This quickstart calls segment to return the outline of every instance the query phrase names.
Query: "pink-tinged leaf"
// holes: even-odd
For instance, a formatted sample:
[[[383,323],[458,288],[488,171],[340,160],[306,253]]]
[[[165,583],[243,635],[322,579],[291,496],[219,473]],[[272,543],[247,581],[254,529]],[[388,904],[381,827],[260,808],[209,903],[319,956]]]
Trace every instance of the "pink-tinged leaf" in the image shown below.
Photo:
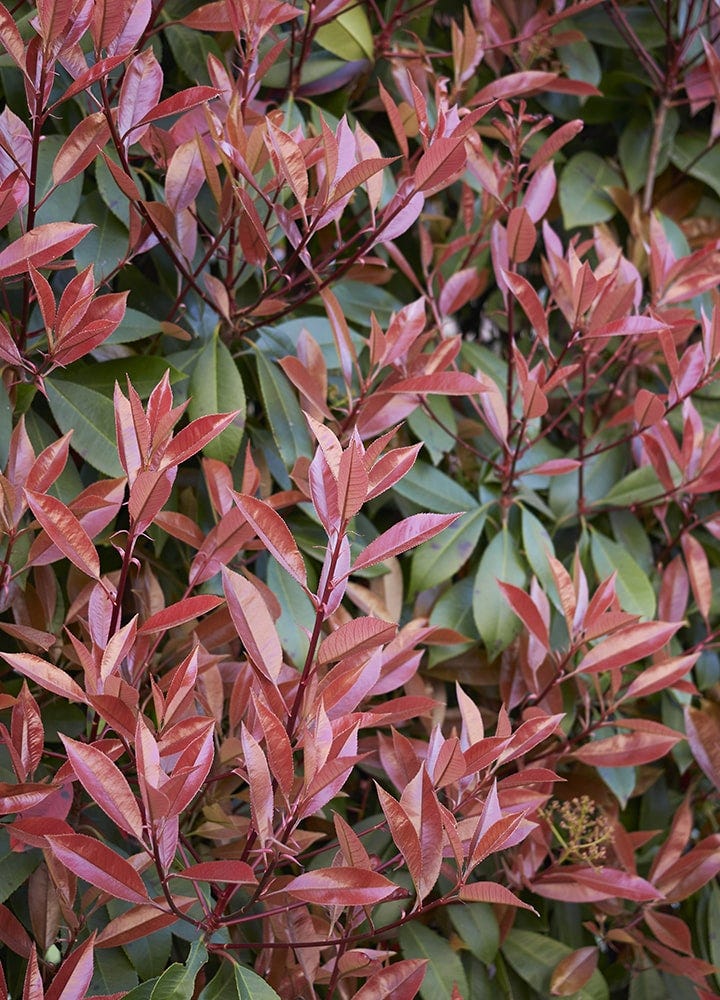
[[[289,186],[297,202],[303,211],[309,190],[307,169],[301,149],[292,137],[286,132],[276,127],[268,120],[266,142],[270,151],[274,156],[277,171]]]
[[[76,1000],[81,997],[85,997],[94,973],[94,950],[96,934],[94,930],[91,935],[71,952],[65,959],[59,969],[54,976],[46,994],[45,1000]]]
[[[596,970],[598,962],[598,948],[594,946],[588,946],[574,951],[562,959],[556,966],[552,973],[550,985],[552,996],[568,996],[575,995],[588,981]]]
[[[660,398],[646,389],[640,388],[635,396],[633,403],[633,415],[640,428],[644,428],[653,426],[661,421],[665,415],[665,407]]]
[[[196,735],[188,743],[185,736],[183,740],[186,745],[175,763],[171,777],[162,785],[162,793],[168,804],[168,818],[174,818],[180,815],[203,786],[214,761],[214,746],[213,737],[215,725],[214,720],[203,717],[197,717],[192,720],[185,720],[184,726],[192,722],[196,725]]]
[[[235,885],[257,885],[257,879],[251,867],[247,863],[237,860],[216,861],[202,862],[189,866],[180,872],[172,872],[172,876],[196,881],[213,882],[222,882]]]
[[[320,293],[329,320],[345,383],[349,387],[352,382],[353,369],[357,367],[357,353],[351,337],[349,327],[342,308],[336,296],[330,288],[325,288]]]
[[[403,197],[398,192],[384,209],[376,237],[368,250],[375,246],[395,239],[407,231],[419,217],[424,206],[425,198],[423,192],[417,192],[407,199],[407,192]]]
[[[245,768],[247,775],[251,812],[252,826],[257,836],[259,845],[262,850],[273,838],[274,795],[271,777],[266,757],[259,744],[243,723],[241,729],[241,739]]]
[[[324,906],[371,906],[395,895],[399,887],[384,876],[377,872],[347,867],[333,867],[307,872],[293,879],[282,890],[303,901]]]
[[[673,747],[684,738],[680,733],[658,733],[638,731],[618,734],[613,736],[590,741],[576,751],[572,755],[590,766],[601,767],[637,766],[648,763],[666,756]]]
[[[96,157],[101,149],[107,142],[110,136],[110,130],[105,113],[100,111],[82,119],[66,139],[55,158],[52,168],[53,181],[55,185],[63,184],[80,174]]]
[[[15,20],[4,5],[0,3],[0,42],[19,68],[25,73],[26,59],[25,44],[16,25]]]
[[[57,785],[49,785],[33,782],[12,784],[0,782],[0,814],[5,815],[17,812],[21,812],[39,805],[56,790]]]
[[[56,481],[65,467],[67,460],[71,431],[43,450],[34,462],[25,482],[26,489],[41,493],[45,493]]]
[[[273,621],[266,604],[256,587],[247,579],[223,566],[222,570],[224,591],[233,623],[242,642],[248,657],[258,670],[270,680],[276,682],[282,668],[283,656],[281,644]]]
[[[498,580],[497,584],[514,612],[521,620],[529,632],[538,640],[545,650],[549,650],[549,636],[546,622],[544,621],[538,608],[530,596],[522,589],[514,585]]]
[[[628,316],[603,325],[597,328],[591,328],[585,336],[589,338],[608,338],[618,336],[636,336],[660,332],[668,328],[666,323],[653,317],[639,316]]]
[[[354,435],[341,456],[338,473],[338,499],[339,513],[342,521],[349,520],[359,512],[365,502],[369,486],[368,474],[365,461],[364,450],[358,437]]]
[[[461,886],[458,897],[465,902],[482,902],[506,906],[513,906],[529,910],[537,915],[537,911],[531,906],[521,900],[508,889],[499,883],[491,882],[474,882]]]
[[[659,651],[679,629],[682,623],[655,622],[636,623],[620,630],[596,645],[583,659],[573,674],[596,673],[606,670],[614,670],[652,655]]]
[[[295,775],[293,753],[286,727],[277,715],[258,697],[253,692],[253,702],[262,729],[270,770],[283,794],[288,796],[292,789]]]
[[[317,655],[317,661],[320,666],[335,661],[349,654],[358,655],[391,641],[397,633],[397,626],[393,623],[373,617],[362,617],[346,622],[333,631],[320,645]]]
[[[686,532],[682,535],[681,544],[692,592],[701,615],[707,626],[713,592],[713,587],[707,555],[702,545],[691,535]]]
[[[190,596],[150,616],[138,629],[138,634],[150,634],[165,631],[183,624],[196,618],[212,610],[222,603],[222,598],[212,595],[200,595]]]
[[[181,92],[161,101],[134,124],[142,126],[168,116],[178,114],[205,103],[219,96],[222,92],[215,87],[203,86],[196,86],[185,89]]]
[[[44,729],[39,708],[26,683],[24,682],[13,707],[11,721],[11,741],[20,763],[14,764],[20,780],[24,781],[33,776],[41,760],[44,748]]]
[[[549,335],[547,319],[544,309],[537,293],[527,279],[515,272],[505,269],[503,275],[506,284],[521,306],[537,335],[545,347],[549,350]]]
[[[44,1000],[45,995],[42,980],[39,969],[36,950],[33,944],[29,959],[23,986],[22,1000]]]
[[[132,792],[126,778],[117,766],[103,750],[90,744],[81,743],[61,735],[69,761],[76,776],[88,794],[120,829],[142,842],[143,836],[143,821],[136,797]]]
[[[685,707],[685,722],[687,738],[695,760],[710,781],[720,792],[720,705],[709,701],[703,701],[700,708]]]
[[[581,464],[580,461],[573,459],[550,459],[526,470],[521,473],[523,475],[543,475],[547,476],[562,475],[576,471]]]
[[[414,1000],[424,979],[428,960],[412,959],[406,959],[394,963],[370,976],[360,989],[354,996],[354,1000],[387,1000],[391,998],[395,1000]]]
[[[524,206],[517,206],[510,211],[507,222],[507,231],[508,251],[510,259],[516,263],[524,263],[530,257],[536,242],[537,234],[535,226]]]
[[[180,430],[167,447],[162,460],[162,467],[177,466],[198,452],[218,436],[229,426],[238,415],[240,411],[234,411],[226,414],[208,415],[199,417]]]
[[[383,391],[393,393],[416,393],[420,395],[432,394],[455,395],[472,395],[487,392],[488,388],[487,382],[469,374],[460,372],[438,372],[403,379],[389,386],[383,386]]]
[[[72,872],[90,884],[115,898],[122,899],[133,903],[146,902],[148,898],[147,892],[141,879],[131,864],[98,840],[82,834],[48,835],[48,845],[54,856]]]
[[[644,878],[618,869],[601,866],[596,868],[590,867],[575,868],[571,874],[578,883],[608,893],[604,898],[611,898],[616,897],[641,902],[651,901],[661,898],[661,893]]]
[[[415,169],[414,179],[417,190],[426,195],[435,193],[450,185],[461,174],[465,167],[467,157],[463,138],[448,137],[435,139],[421,157]]]
[[[396,157],[385,158],[381,157],[368,157],[353,166],[341,177],[332,191],[330,200],[331,204],[354,191],[358,187],[397,159]]]
[[[32,948],[32,943],[26,930],[9,908],[0,903],[0,940],[15,954],[25,958],[29,958]]]
[[[420,849],[420,867],[414,878],[419,899],[424,900],[433,890],[439,877],[442,861],[443,827],[439,802],[426,768],[423,766],[403,790],[400,803],[417,831]]]
[[[233,491],[233,499],[239,509],[271,553],[285,570],[302,586],[306,586],[306,571],[304,561],[289,529],[278,513],[266,503],[251,496]]]
[[[554,167],[553,163],[546,163],[532,178],[526,189],[522,205],[532,222],[536,224],[544,217],[550,207],[556,191],[556,180]]]
[[[100,573],[99,557],[92,541],[73,513],[58,499],[48,494],[40,494],[26,488],[26,494],[30,508],[40,524],[61,552],[82,572],[97,579]]]
[[[74,680],[64,671],[52,664],[32,654],[26,653],[19,653],[15,654],[0,652],[0,656],[17,672],[36,682],[41,687],[70,701],[81,703],[86,703],[86,697],[84,692]]]
[[[166,905],[164,898],[154,903],[143,903],[130,908],[106,924],[96,938],[96,948],[108,948],[119,947],[143,937],[148,937],[156,931],[172,925],[178,918],[175,913],[164,912],[159,906]],[[173,893],[173,900],[177,908],[185,912],[198,901],[193,897],[183,897]]]
[[[423,513],[410,516],[384,532],[364,549],[351,568],[352,573],[377,563],[382,562],[432,538],[454,522],[463,512],[452,514],[441,514]]]
[[[117,131],[127,147],[130,130],[158,105],[163,82],[163,73],[151,47],[145,49],[134,57],[125,71],[119,97],[116,123]],[[139,141],[146,130],[147,126],[133,132],[133,141]]]
[[[659,691],[671,689],[677,682],[686,677],[700,656],[699,652],[684,656],[673,658],[646,668],[634,679],[618,701],[623,701],[635,698],[646,697]]]
[[[94,225],[68,222],[44,224],[28,231],[0,252],[0,279],[26,273],[31,263],[38,268],[58,259],[74,247],[93,229]]]
[[[477,106],[492,101],[513,98],[539,90],[545,90],[559,79],[557,73],[530,70],[508,74],[493,81],[475,94],[470,102],[470,106]]]
[[[545,163],[552,159],[559,150],[576,136],[583,129],[584,123],[580,118],[565,123],[546,139],[531,159],[528,165],[528,174],[532,174]]]
[[[375,785],[382,810],[386,818],[390,834],[395,845],[401,853],[416,888],[422,881],[422,853],[418,831],[402,805],[380,786]]]
[[[375,462],[369,473],[369,489],[366,500],[373,499],[392,487],[412,469],[422,445],[421,443],[406,447],[393,449]]]
[[[477,268],[469,267],[456,272],[449,277],[443,287],[439,297],[440,312],[445,316],[450,316],[459,310],[471,300],[481,294],[482,284]]]
[[[669,947],[687,954],[692,955],[693,951],[691,932],[684,920],[673,915],[647,908],[644,912],[644,921],[657,940]]]

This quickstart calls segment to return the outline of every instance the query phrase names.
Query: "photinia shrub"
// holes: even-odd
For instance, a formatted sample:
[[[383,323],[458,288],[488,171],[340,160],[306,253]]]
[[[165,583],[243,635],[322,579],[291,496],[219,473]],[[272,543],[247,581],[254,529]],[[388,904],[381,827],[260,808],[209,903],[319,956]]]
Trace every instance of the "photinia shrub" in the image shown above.
[[[718,981],[720,735],[718,633],[720,426],[716,417],[720,352],[717,114],[720,86],[717,10],[710,2],[637,6],[620,3],[346,3],[49,0],[0,8],[0,228],[0,660],[0,998],[269,998],[712,997]]]

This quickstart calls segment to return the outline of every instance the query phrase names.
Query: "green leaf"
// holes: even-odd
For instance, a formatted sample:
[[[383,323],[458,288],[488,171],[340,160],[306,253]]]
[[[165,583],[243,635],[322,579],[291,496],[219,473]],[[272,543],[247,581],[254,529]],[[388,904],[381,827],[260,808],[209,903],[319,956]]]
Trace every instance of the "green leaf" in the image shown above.
[[[650,580],[624,546],[610,539],[593,529],[591,535],[591,551],[593,563],[599,578],[603,579],[617,571],[616,589],[623,610],[640,615],[649,620],[655,617],[656,599]]]
[[[95,181],[99,195],[105,205],[126,230],[129,223],[129,205],[128,200],[116,183],[103,157],[99,156],[95,161]],[[131,167],[131,175],[140,192],[143,192],[143,184],[139,174]],[[113,148],[108,148],[105,153],[119,166],[119,158]]]
[[[364,7],[356,5],[342,11],[330,22],[321,26],[315,34],[315,39],[320,46],[335,55],[348,62],[366,59],[372,61],[374,54],[374,43],[371,27]]]
[[[453,987],[457,986],[460,996],[467,997],[468,989],[465,973],[459,957],[453,950],[447,940],[417,921],[413,921],[400,928],[398,934],[403,958],[428,959],[428,964],[423,982],[420,988],[420,996],[425,1000],[451,1000]]]
[[[720,146],[716,145],[708,150],[708,134],[704,132],[692,132],[676,136],[670,155],[670,160],[681,172],[686,173],[708,185],[716,194],[720,196]]]
[[[608,187],[622,187],[622,178],[605,160],[596,153],[585,151],[577,154],[570,159],[562,171],[559,186],[559,198],[562,211],[564,224],[567,229],[585,225],[590,225],[611,219],[617,211],[615,204],[604,189]]]
[[[629,993],[629,1000],[657,1000],[657,998],[667,996],[660,973],[654,968],[648,968],[640,972],[633,973],[631,979]]]
[[[111,399],[83,385],[59,376],[52,376],[45,383],[50,409],[62,432],[73,431],[71,446],[79,454],[94,468],[110,477],[118,477],[124,474],[117,455],[113,404]]]
[[[83,173],[55,188],[45,202],[41,200],[52,190],[52,164],[65,139],[63,135],[49,135],[44,137],[39,147],[38,154],[37,176],[39,181],[38,203],[42,202],[36,214],[35,225],[72,221],[81,201],[83,182]]]
[[[434,465],[438,464],[444,456],[456,446],[456,439],[454,435],[457,429],[457,423],[456,416],[448,397],[440,395],[427,396],[424,406],[418,406],[407,418],[408,425],[418,441],[422,441]],[[452,433],[445,430],[446,426]]]
[[[467,513],[437,537],[420,545],[412,555],[411,593],[415,593],[436,585],[452,577],[457,570],[461,568],[474,553],[487,517],[487,509],[478,507]]]
[[[167,967],[171,952],[172,940],[172,927],[166,927],[142,937],[123,946],[125,952],[142,981],[158,978]]]
[[[451,906],[448,910],[449,917],[456,931],[472,954],[486,964],[490,964],[494,961],[499,945],[499,929],[493,908],[487,903],[468,903],[460,906]]]
[[[498,580],[522,587],[526,581],[526,573],[520,561],[515,540],[506,527],[492,539],[483,555],[475,576],[473,595],[473,611],[475,623],[491,660],[505,649],[520,631],[522,624],[512,611],[497,585]]]
[[[444,660],[457,655],[470,648],[479,638],[473,615],[473,580],[469,576],[451,586],[442,596],[433,608],[430,618],[430,625],[453,629],[472,640],[471,642],[446,646],[432,646],[429,651],[429,664],[431,668]]]
[[[207,69],[207,57],[211,53],[222,61],[222,52],[213,38],[208,34],[180,25],[166,25],[163,30],[163,37],[168,42],[177,66],[180,71],[189,81],[202,85],[210,85],[211,81]]]
[[[649,575],[654,572],[654,557],[651,540],[645,527],[635,515],[628,510],[619,510],[610,512],[610,520],[615,540],[631,552],[643,571]]]
[[[455,513],[459,511],[471,511],[477,507],[477,503],[473,496],[446,474],[425,462],[416,461],[412,469],[392,488],[396,494],[410,501],[422,511],[438,513]]]
[[[377,320],[383,328],[387,327],[393,314],[401,309],[404,303],[381,286],[370,285],[355,281],[344,281],[334,288],[335,294],[348,321],[369,329],[371,313],[374,313]]]
[[[294,390],[280,369],[269,362],[262,351],[256,351],[257,368],[264,408],[277,448],[286,467],[291,468],[299,456],[311,456],[314,450],[312,446],[304,417],[297,402]]]
[[[553,599],[557,596],[557,592],[554,580],[547,557],[555,555],[552,539],[542,523],[527,507],[523,507],[521,513],[521,526],[523,546],[527,560],[535,575],[548,595]]]
[[[157,981],[157,977],[143,983],[137,986],[129,992],[125,994],[123,1000],[150,1000],[152,993],[152,991]]]
[[[709,897],[707,915],[707,931],[708,955],[709,959],[716,967],[720,969],[720,889],[714,880],[709,887]],[[716,984],[720,987],[720,973],[715,973]]]
[[[234,970],[236,987],[239,1000],[280,1000],[279,995],[259,976],[253,971],[244,967],[236,965]]]
[[[304,629],[312,630],[315,619],[315,613],[309,600],[298,583],[283,570],[274,559],[268,562],[267,583],[282,607],[282,615],[275,624],[283,648],[296,665],[301,666],[307,655],[310,640]]]
[[[96,282],[104,280],[117,269],[128,253],[128,231],[106,207],[95,191],[85,198],[83,205],[83,219],[94,223],[96,228],[90,231],[86,237],[74,248],[73,255],[79,271],[93,263]]]
[[[68,505],[85,487],[73,460],[69,460],[62,472],[49,491],[53,495]],[[56,431],[31,408],[25,415],[25,425],[30,440],[37,455],[44,449],[56,441],[58,436]]]
[[[636,193],[646,184],[652,140],[654,131],[654,124],[647,115],[635,115],[625,127],[618,142],[618,154],[622,168],[628,183],[628,189],[632,195]],[[676,109],[670,108],[666,117],[654,176],[656,177],[665,170],[669,161],[670,151],[680,121]]]
[[[125,392],[128,377],[141,398],[146,399],[169,369],[171,382],[185,378],[184,373],[172,367],[163,356],[133,356],[106,361],[95,364],[87,364],[83,361],[75,363],[72,368],[72,377],[75,382],[95,391],[108,398],[112,398],[115,382],[119,383],[121,389]]]
[[[659,480],[655,471],[649,464],[634,470],[614,484],[606,495],[596,502],[602,505],[623,506],[629,507],[635,504],[641,504],[661,496],[665,491]]]
[[[202,941],[196,940],[191,946],[190,952],[185,966],[175,962],[159,977],[151,993],[151,1000],[192,1000],[194,995],[195,981],[200,970],[207,960],[207,951]]]
[[[571,948],[545,935],[528,931],[512,929],[504,942],[502,952],[511,968],[541,996],[550,996],[550,981],[551,975],[558,962],[572,952]],[[607,984],[600,972],[596,970],[582,989],[571,995],[576,1000],[608,1000],[609,992]],[[656,997],[663,996],[661,992],[655,994]]]
[[[134,342],[157,334],[160,330],[160,321],[142,312],[131,308],[127,308],[123,319],[117,328],[104,343],[109,344],[124,344]]]
[[[200,993],[198,1000],[238,1000],[239,994],[235,977],[234,964],[230,961],[224,961],[221,965],[219,971]]]
[[[635,787],[636,781],[636,769],[632,767],[597,767],[596,769],[603,781],[615,796],[620,804],[621,809],[625,809],[628,801]]]
[[[29,878],[42,859],[40,852],[35,850],[20,852],[15,852],[10,849],[8,834],[3,829],[0,833],[0,903],[4,903],[13,892]]]
[[[88,991],[88,995],[101,995],[133,990],[138,986],[138,976],[130,961],[120,947],[107,949],[96,949],[94,955],[94,974]],[[137,998],[132,996],[132,1000],[145,1000],[152,994],[142,993]],[[144,989],[148,984],[144,984],[140,989]]]
[[[202,449],[204,454],[232,465],[238,453],[242,439],[246,412],[246,398],[241,376],[228,348],[215,331],[198,355],[190,377],[189,393],[190,399],[188,414],[191,419],[210,414],[225,413],[235,410],[240,411],[233,424]]]

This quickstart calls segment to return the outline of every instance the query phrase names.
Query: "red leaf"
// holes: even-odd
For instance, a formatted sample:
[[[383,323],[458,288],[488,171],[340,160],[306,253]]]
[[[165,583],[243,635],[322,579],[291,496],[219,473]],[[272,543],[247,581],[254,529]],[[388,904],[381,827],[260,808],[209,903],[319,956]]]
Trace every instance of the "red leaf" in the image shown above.
[[[545,347],[549,350],[549,336],[547,318],[542,304],[536,291],[526,278],[512,271],[504,269],[503,276],[508,287],[520,304],[535,332]]]
[[[85,694],[76,682],[64,671],[50,663],[32,654],[24,653],[15,654],[0,652],[1,656],[19,673],[33,680],[43,688],[70,701],[81,703],[87,702]]]
[[[720,792],[720,705],[709,701],[703,701],[700,708],[685,707],[685,720],[687,736],[694,758],[702,770]]]
[[[273,837],[274,795],[272,782],[266,757],[259,744],[243,723],[241,729],[241,740],[249,790],[252,824],[262,850]]]
[[[525,207],[519,206],[512,209],[507,219],[507,231],[508,251],[510,259],[516,263],[524,263],[530,256],[534,247],[537,236],[536,228]]]
[[[517,97],[534,91],[548,89],[549,85],[555,83],[558,79],[558,73],[531,70],[508,74],[493,81],[475,94],[470,102],[470,106],[477,106],[488,102]]]
[[[555,996],[568,996],[573,995],[583,987],[594,973],[598,963],[598,949],[594,946],[588,946],[574,951],[565,957],[556,965],[551,977],[551,993]]]
[[[221,882],[238,885],[257,885],[257,879],[251,867],[247,863],[237,860],[215,861],[201,862],[190,866],[179,872],[171,872],[172,876],[192,880],[208,882]]]
[[[693,667],[701,653],[698,652],[670,659],[644,669],[631,683],[618,701],[622,701],[633,698],[646,697],[658,691],[672,688],[676,682],[685,677]]]
[[[513,611],[521,620],[529,632],[538,640],[545,650],[549,650],[549,638],[547,626],[540,613],[535,603],[529,595],[520,588],[512,584],[497,580],[497,584]]]
[[[453,273],[444,284],[439,299],[440,312],[445,316],[449,316],[459,310],[471,300],[480,294],[482,283],[477,268],[469,267]]]
[[[681,734],[669,733],[640,732],[623,733],[608,737],[590,741],[576,751],[572,755],[587,764],[597,767],[639,766],[664,757],[674,746],[684,738]]]
[[[77,947],[66,957],[47,991],[45,1000],[76,1000],[80,997],[85,997],[93,976],[94,966],[94,949],[96,933],[94,930],[91,935]]]
[[[44,224],[30,230],[13,242],[0,253],[0,279],[28,272],[30,263],[38,268],[60,258],[65,253],[73,248],[93,229],[94,225],[68,222]]]
[[[134,124],[144,125],[170,115],[174,115],[198,106],[221,95],[221,91],[214,87],[206,86],[195,86],[186,89],[158,103]]]
[[[438,191],[452,183],[464,169],[467,158],[464,142],[464,138],[442,137],[434,140],[423,154],[416,167],[414,178],[417,190],[427,195]]]
[[[713,585],[707,556],[703,547],[694,537],[686,532],[682,535],[681,544],[692,590],[699,611],[707,626],[713,591]]]
[[[89,795],[121,830],[143,842],[143,820],[137,801],[124,775],[105,752],[93,745],[81,743],[61,735],[69,761],[77,777]]]
[[[150,616],[138,629],[138,634],[151,634],[165,631],[183,624],[196,618],[212,610],[222,603],[222,598],[212,595],[200,594],[186,598]]]
[[[44,990],[38,964],[36,949],[34,944],[30,954],[23,986],[22,1000],[44,1000]]]
[[[394,895],[399,887],[384,876],[377,872],[346,867],[335,867],[310,871],[294,878],[282,890],[303,901],[325,906],[371,906]]]
[[[48,845],[55,857],[78,877],[113,897],[135,903],[146,902],[148,898],[146,889],[140,877],[130,863],[96,839],[82,834],[68,834],[47,836]]]
[[[55,185],[63,184],[80,174],[96,157],[101,149],[107,142],[110,136],[110,129],[104,112],[97,112],[82,119],[67,137],[55,158],[52,168],[53,181]]]
[[[100,566],[98,554],[90,538],[73,513],[59,500],[51,495],[38,493],[26,488],[26,494],[30,508],[44,530],[64,555],[85,574],[98,579],[100,574]]]
[[[1,782],[0,787],[0,814],[5,815],[30,809],[41,803],[57,789],[58,785],[50,785],[33,782],[12,784]]]
[[[391,997],[395,1000],[413,1000],[416,996],[424,978],[428,960],[412,959],[406,959],[394,963],[370,976],[362,987],[354,996],[354,1000],[387,1000]]]
[[[450,525],[461,516],[462,512],[454,514],[441,514],[423,513],[410,516],[384,532],[364,549],[351,568],[351,573],[386,560],[407,550],[433,537]]]
[[[116,124],[117,130],[127,148],[129,132],[149,113],[158,105],[163,82],[163,72],[150,46],[134,57],[125,71],[119,97]],[[135,132],[133,141],[139,141],[146,128]]]
[[[98,935],[95,943],[97,948],[110,948],[122,946],[143,937],[148,937],[156,931],[174,924],[178,918],[175,913],[164,912],[158,904],[166,905],[164,898],[154,903],[143,903],[132,907],[106,924]],[[173,894],[173,900],[176,907],[184,912],[197,902],[196,898],[184,897]]]
[[[356,655],[366,652],[390,641],[397,633],[397,626],[393,623],[367,616],[346,622],[333,631],[320,645],[317,655],[318,664],[323,665],[340,659],[350,653]]]
[[[11,952],[24,958],[29,958],[32,948],[32,944],[28,933],[12,911],[0,903],[0,940],[9,948]]]
[[[283,654],[278,634],[265,602],[255,586],[239,574],[222,567],[223,586],[233,623],[251,661],[269,680],[276,682],[282,668]]]
[[[499,883],[491,882],[474,882],[461,886],[458,897],[464,902],[483,902],[506,906],[513,906],[526,909],[537,914],[536,909],[522,901],[509,890]]]
[[[606,670],[612,670],[620,668],[658,652],[680,628],[682,623],[654,622],[646,622],[632,625],[618,631],[592,648],[586,655],[573,673],[596,673]]]
[[[161,468],[178,465],[194,455],[225,430],[238,415],[240,411],[234,411],[229,413],[202,416],[190,422],[186,427],[182,428],[169,444],[163,456]]]
[[[401,380],[388,386],[383,386],[383,392],[394,393],[404,393],[456,395],[472,395],[486,392],[488,388],[487,382],[477,377],[461,372],[438,372],[430,374],[421,375]]]
[[[289,529],[278,513],[266,503],[251,496],[233,491],[233,500],[259,537],[283,568],[302,586],[306,587],[306,573],[304,561]]]

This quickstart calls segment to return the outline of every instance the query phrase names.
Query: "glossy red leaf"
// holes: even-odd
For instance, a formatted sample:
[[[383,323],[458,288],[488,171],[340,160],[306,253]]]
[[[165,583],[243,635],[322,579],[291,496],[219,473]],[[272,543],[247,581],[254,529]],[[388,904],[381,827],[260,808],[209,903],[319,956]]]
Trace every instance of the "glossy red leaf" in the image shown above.
[[[188,597],[150,616],[138,629],[138,634],[152,634],[175,628],[212,610],[222,603],[222,599],[214,595],[201,594]]]
[[[117,130],[127,148],[129,133],[145,116],[158,106],[163,82],[163,74],[152,48],[146,48],[134,57],[125,71],[119,97],[116,124]],[[138,142],[146,130],[147,126],[132,131],[132,142]]]
[[[524,263],[530,256],[534,248],[537,236],[536,228],[528,212],[524,206],[517,206],[510,211],[507,222],[507,233],[508,251],[510,259],[516,263]]]
[[[6,905],[0,903],[0,940],[9,948],[11,952],[24,958],[29,958],[32,948],[32,942],[27,932],[18,919]]]
[[[634,679],[618,701],[648,696],[662,690],[670,689],[688,674],[700,656],[699,652],[673,658],[646,668]]]
[[[398,886],[378,872],[339,866],[310,871],[294,878],[284,887],[284,891],[303,901],[324,906],[371,906],[395,895],[398,891]]]
[[[205,103],[219,96],[221,92],[216,87],[202,86],[195,86],[186,89],[174,95],[159,102],[142,117],[136,124],[145,125],[171,115],[175,115]]]
[[[589,741],[577,750],[573,752],[573,756],[587,764],[598,767],[638,766],[663,758],[684,736],[660,726],[661,731],[656,732],[640,730]]]
[[[45,995],[37,958],[37,954],[35,946],[33,945],[29,958],[23,986],[22,1000],[44,1000]]]
[[[133,903],[146,902],[148,898],[146,889],[140,877],[130,863],[121,857],[114,851],[94,838],[81,834],[68,834],[66,835],[51,835],[47,837],[48,844],[54,856],[72,872],[90,884],[115,898],[122,899]]]
[[[549,650],[549,638],[547,625],[543,619],[539,610],[532,598],[522,589],[514,585],[498,580],[497,584],[513,611],[521,620],[527,629],[541,644],[545,650]]]
[[[85,997],[93,977],[94,967],[94,950],[96,933],[94,930],[91,935],[69,953],[54,976],[46,994],[45,1000],[76,1000],[80,997]]]
[[[562,959],[556,966],[551,975],[550,989],[552,996],[570,996],[576,994],[587,982],[593,974],[598,964],[598,949],[594,946],[588,946],[574,951]]]
[[[356,572],[361,569],[389,559],[433,537],[450,525],[461,516],[462,512],[454,514],[439,514],[423,513],[410,516],[384,532],[364,549],[352,567],[351,572]]]
[[[720,705],[714,702],[703,701],[699,709],[688,705],[685,709],[685,720],[687,737],[695,760],[708,778],[720,792]]]
[[[0,279],[26,273],[31,263],[38,268],[58,259],[74,247],[95,227],[91,224],[84,224],[68,222],[58,222],[41,225],[20,236],[0,253]]]
[[[534,908],[521,900],[508,889],[501,884],[493,882],[482,881],[469,883],[461,886],[459,892],[459,898],[465,902],[482,902],[505,906],[512,906],[529,910],[537,914]]]
[[[241,742],[243,750],[244,763],[248,782],[252,824],[262,849],[273,837],[274,795],[271,777],[266,757],[259,744],[243,724],[241,730]]]
[[[257,885],[257,879],[250,865],[242,861],[236,860],[199,862],[190,866],[179,872],[172,872],[173,877],[206,882],[220,882],[236,885]]]
[[[699,611],[707,625],[713,593],[713,586],[707,554],[699,541],[686,531],[681,537],[681,545],[692,591]]]
[[[63,184],[80,174],[97,156],[110,137],[110,130],[105,113],[100,111],[82,119],[67,137],[55,158],[52,168],[53,183],[57,185]]]
[[[143,821],[137,800],[122,772],[103,750],[90,744],[81,743],[65,736],[61,736],[70,763],[78,779],[88,794],[118,827],[126,833],[142,842],[143,838]]]
[[[228,413],[202,416],[192,421],[178,432],[168,445],[163,456],[162,467],[177,466],[196,454],[210,442],[220,435],[233,421],[238,415],[240,411],[235,411]]]
[[[464,142],[464,138],[442,137],[433,141],[421,157],[415,169],[414,179],[417,190],[426,195],[436,193],[454,181],[464,169],[467,158]]]
[[[303,558],[288,527],[278,513],[266,503],[251,496],[233,491],[234,502],[271,553],[285,570],[302,586],[306,586],[306,572]]]
[[[241,575],[223,567],[222,572],[224,590],[233,622],[249,658],[258,670],[275,683],[282,668],[283,652],[278,634],[265,602],[256,587]]]
[[[393,963],[389,966],[371,975],[355,995],[353,1000],[387,1000],[391,997],[395,1000],[414,1000],[424,979],[428,960],[414,959],[405,959]]]
[[[440,312],[445,316],[449,316],[455,313],[471,300],[479,295],[482,289],[482,282],[477,268],[469,267],[456,272],[449,276],[443,287],[439,297]]]
[[[435,394],[464,396],[485,393],[488,389],[488,383],[480,378],[461,372],[436,372],[436,373],[421,375],[403,379],[388,386],[383,386],[383,392],[396,393],[416,393],[420,395]]]
[[[98,554],[89,536],[75,516],[60,500],[48,494],[40,494],[26,488],[26,494],[30,508],[40,524],[61,552],[82,572],[97,579],[100,574],[100,566]]]
[[[86,699],[85,693],[73,679],[64,671],[54,665],[32,654],[24,653],[11,654],[0,651],[0,656],[8,662],[12,668],[22,675],[32,679],[43,688],[72,702],[85,703]]]
[[[323,640],[318,649],[317,662],[322,665],[338,660],[351,653],[355,655],[369,651],[392,640],[397,633],[397,627],[394,623],[368,616],[346,621]]]
[[[661,622],[654,621],[634,624],[615,633],[597,644],[584,657],[574,673],[596,673],[606,670],[614,670],[652,655],[659,651],[681,627],[681,623]]]
[[[546,314],[539,297],[536,291],[527,279],[513,271],[505,269],[503,273],[506,284],[521,306],[537,335],[545,347],[549,349],[549,334]]]
[[[95,940],[96,948],[112,948],[122,946],[143,937],[148,937],[156,931],[174,924],[178,918],[176,914],[164,911],[163,907],[167,905],[164,897],[152,903],[142,903],[132,907],[108,922],[102,929]],[[176,908],[186,913],[197,901],[195,897],[183,897],[173,892],[173,900]]]

